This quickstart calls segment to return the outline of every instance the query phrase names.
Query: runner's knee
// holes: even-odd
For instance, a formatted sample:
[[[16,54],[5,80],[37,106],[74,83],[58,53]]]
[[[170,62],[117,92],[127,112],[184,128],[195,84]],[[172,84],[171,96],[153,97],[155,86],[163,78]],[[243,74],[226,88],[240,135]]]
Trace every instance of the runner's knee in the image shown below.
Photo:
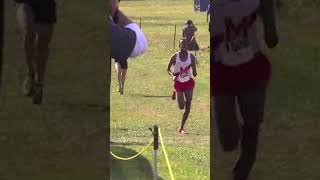
[[[220,142],[222,146],[223,150],[227,152],[235,150],[238,147],[241,134],[240,133],[240,127],[235,124],[229,124],[223,123],[225,124],[220,124],[219,128],[219,136]],[[230,120],[229,122],[231,122]]]
[[[37,45],[39,49],[44,49],[44,50],[49,48],[49,45],[51,37],[43,36],[39,36],[38,39]]]
[[[186,101],[186,109],[189,109],[190,111],[191,105],[191,101]]]
[[[235,150],[238,146],[240,135],[236,133],[231,133],[229,134],[220,134],[219,137],[221,145],[222,145],[223,151],[229,152]]]
[[[33,44],[35,41],[36,36],[34,32],[30,29],[29,30],[25,29],[27,30],[23,31],[23,34],[22,34],[24,42],[28,44],[31,43]]]
[[[186,102],[185,107],[185,114],[189,114],[190,112],[191,106],[191,102]]]
[[[185,104],[183,103],[178,103],[178,106],[180,110],[183,110],[185,108]]]

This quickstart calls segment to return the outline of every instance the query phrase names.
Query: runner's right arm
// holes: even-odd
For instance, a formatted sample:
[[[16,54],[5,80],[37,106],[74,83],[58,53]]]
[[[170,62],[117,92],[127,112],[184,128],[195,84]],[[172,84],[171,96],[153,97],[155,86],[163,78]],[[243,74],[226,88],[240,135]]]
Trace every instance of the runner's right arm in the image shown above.
[[[167,73],[171,76],[175,76],[171,70],[172,65],[176,64],[175,63],[176,55],[175,53],[170,59],[170,60],[167,67]]]

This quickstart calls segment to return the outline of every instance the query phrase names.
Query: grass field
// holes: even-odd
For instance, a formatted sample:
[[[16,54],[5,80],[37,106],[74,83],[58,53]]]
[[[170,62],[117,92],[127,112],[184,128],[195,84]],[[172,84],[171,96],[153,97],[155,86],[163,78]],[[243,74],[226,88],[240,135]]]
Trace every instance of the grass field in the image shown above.
[[[149,40],[149,51],[144,55],[134,60],[130,60],[126,83],[123,97],[116,92],[117,84],[115,73],[112,70],[111,103],[111,138],[119,144],[111,147],[112,151],[119,155],[126,157],[134,154],[143,148],[150,140],[152,136],[148,128],[158,125],[161,129],[163,134],[165,143],[172,167],[174,175],[176,179],[209,179],[210,162],[209,157],[209,140],[210,136],[209,119],[210,106],[209,99],[209,49],[203,50],[199,52],[199,57],[200,64],[198,68],[198,73],[191,112],[187,125],[190,134],[186,135],[179,135],[177,132],[181,118],[183,112],[178,109],[176,102],[171,100],[172,88],[172,79],[167,75],[166,67],[171,55],[177,51],[178,47],[177,43],[173,52],[173,46],[174,26],[177,25],[177,39],[181,38],[182,34],[182,27],[185,20],[192,19],[195,24],[198,28],[197,39],[201,48],[205,48],[209,46],[209,37],[208,26],[205,13],[195,13],[193,10],[193,1],[189,0],[185,1],[120,1],[120,8],[131,18],[139,24],[139,19],[142,19],[142,28]],[[111,164],[111,177],[114,179],[121,179],[140,180],[152,178],[153,157],[152,148],[151,148],[138,159],[130,161],[122,162],[112,159]],[[159,156],[159,176],[165,179],[170,179],[163,153],[160,149]]]
[[[177,24],[177,37],[181,37],[181,27],[186,19],[192,19],[199,28],[197,35],[200,46],[205,49],[209,44],[208,27],[204,13],[193,13],[193,0],[167,1],[121,1],[121,9],[138,23],[142,17],[142,28],[148,37],[150,48],[148,53],[130,62],[124,96],[119,96],[116,91],[116,79],[114,72],[108,72],[107,53],[108,32],[106,6],[97,0],[86,1],[82,0],[75,1],[58,0],[58,22],[54,36],[46,80],[43,105],[39,107],[32,105],[30,99],[23,97],[21,87],[26,68],[16,26],[14,10],[11,1],[6,1],[6,29],[4,54],[5,58],[3,84],[1,95],[0,118],[0,180],[7,180],[72,180],[105,179],[109,176],[106,149],[106,105],[108,90],[106,86],[107,77],[112,73],[111,96],[111,138],[118,143],[110,148],[118,155],[127,157],[136,153],[146,145],[152,137],[149,128],[156,124],[161,128],[173,171],[177,180],[192,179],[208,180],[210,167],[209,90],[209,50],[199,51],[199,61],[198,74],[192,109],[187,126],[190,134],[185,136],[178,135],[176,131],[179,125],[182,113],[170,98],[172,90],[172,80],[166,73],[167,62],[173,53],[172,49],[174,25]],[[251,180],[315,180],[320,179],[318,171],[320,160],[320,134],[319,130],[320,104],[320,63],[320,44],[319,37],[320,27],[319,0],[284,0],[284,6],[279,15],[280,19],[279,25],[280,45],[274,50],[268,51],[273,67],[273,72],[270,86],[257,163],[252,173]],[[114,180],[130,179],[135,180],[151,179],[153,163],[152,148],[133,161],[123,162],[112,159],[111,176]],[[228,180],[235,154],[223,154],[216,140],[211,151],[213,155],[213,178],[219,180]],[[163,154],[160,149],[159,156],[159,176],[163,179],[170,179]]]
[[[108,31],[106,10],[107,6],[100,1],[93,0],[88,3],[84,0],[80,0],[76,2],[58,0],[58,21],[54,35],[46,80],[43,105],[39,107],[32,105],[32,101],[22,95],[21,86],[26,70],[23,54],[15,19],[15,10],[12,1],[6,1],[6,21],[4,79],[1,100],[0,125],[0,180],[17,180],[21,179],[36,180],[65,180],[76,179],[80,180],[97,179],[105,179],[108,175],[106,153],[106,104],[107,90],[106,86],[107,68]]]
[[[268,93],[265,121],[263,125],[257,161],[251,176],[251,180],[313,180],[320,179],[320,175],[318,169],[320,162],[319,154],[320,146],[319,117],[320,119],[320,88],[319,83],[320,71],[320,43],[319,38],[320,26],[319,1],[287,1],[283,0],[284,4],[278,15],[279,19],[279,30],[280,44],[276,49],[267,51],[271,60],[273,67],[273,71],[272,78]],[[213,178],[219,180],[229,180],[231,169],[235,159],[235,154],[222,153],[219,146],[213,150],[214,167],[212,168],[214,176]]]

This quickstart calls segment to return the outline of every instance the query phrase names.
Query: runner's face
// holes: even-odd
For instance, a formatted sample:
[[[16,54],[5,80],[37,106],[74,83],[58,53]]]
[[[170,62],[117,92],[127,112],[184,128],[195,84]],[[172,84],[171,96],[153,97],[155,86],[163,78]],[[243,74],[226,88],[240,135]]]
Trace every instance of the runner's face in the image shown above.
[[[183,40],[185,41],[181,41],[180,46],[181,51],[187,51],[187,41]]]

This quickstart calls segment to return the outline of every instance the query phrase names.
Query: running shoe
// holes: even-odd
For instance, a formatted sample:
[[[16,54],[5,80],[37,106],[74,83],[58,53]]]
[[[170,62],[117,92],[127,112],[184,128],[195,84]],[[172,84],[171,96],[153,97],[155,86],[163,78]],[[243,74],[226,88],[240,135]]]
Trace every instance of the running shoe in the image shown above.
[[[182,128],[179,128],[178,132],[181,134],[188,134],[187,130]]]
[[[33,90],[34,89],[32,100],[33,100],[33,104],[38,105],[40,105],[42,103],[43,91],[43,85],[40,83],[35,83],[34,86]]]
[[[23,94],[26,96],[31,97],[33,93],[34,87],[34,81],[33,76],[27,76],[23,82],[22,87]]]

